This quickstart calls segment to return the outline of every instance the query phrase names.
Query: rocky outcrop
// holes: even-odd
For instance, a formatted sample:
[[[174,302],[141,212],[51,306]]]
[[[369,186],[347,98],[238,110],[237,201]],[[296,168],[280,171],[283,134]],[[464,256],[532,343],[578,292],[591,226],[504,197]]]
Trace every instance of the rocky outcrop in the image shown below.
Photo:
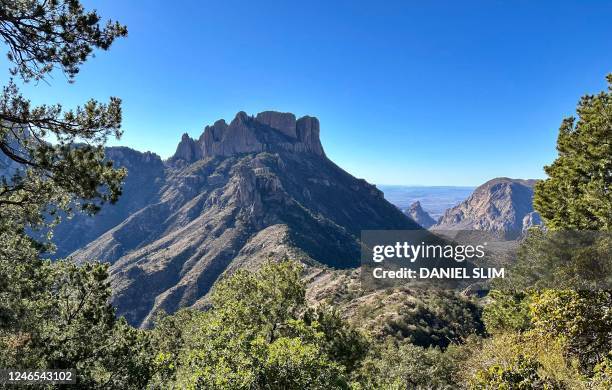
[[[265,146],[252,125],[252,119],[245,112],[239,112],[234,119],[230,122],[229,126],[223,126],[224,122],[217,127],[206,127],[202,138],[203,142],[201,146],[204,152],[203,156],[208,157],[222,156],[226,157],[244,153],[261,152],[265,150]]]
[[[266,111],[257,114],[256,119],[259,123],[263,124],[271,128],[279,131],[289,137],[295,139],[297,138],[296,127],[296,118],[294,114],[290,113],[282,113],[271,111]]]
[[[189,137],[188,133],[184,133],[179,144],[178,145],[175,153],[170,159],[171,162],[181,161],[185,163],[191,163],[197,161],[203,157],[203,152],[201,147],[199,143],[193,139]]]
[[[298,140],[304,145],[306,151],[321,155],[325,155],[319,137],[320,128],[319,127],[319,120],[315,117],[306,116],[299,119],[296,124],[296,131]]]
[[[114,292],[113,300],[119,315],[123,315],[133,324],[147,326],[158,310],[172,312],[183,306],[201,305],[214,283],[221,277],[240,268],[254,268],[267,259],[293,258],[305,263],[337,268],[356,267],[360,262],[360,235],[362,230],[389,229],[414,229],[419,227],[386,200],[376,187],[347,173],[325,157],[319,139],[319,121],[311,116],[293,121],[291,115],[267,112],[253,117],[240,112],[229,125],[221,120],[206,129],[196,144],[202,146],[202,158],[189,163],[190,158],[167,161],[161,185],[144,205],[139,199],[141,188],[125,188],[124,198],[138,200],[121,217],[74,253],[78,261],[97,259],[111,263],[111,280]],[[133,178],[146,173],[136,166],[129,173]],[[194,144],[183,137],[185,146]],[[192,157],[181,152],[182,157]]]
[[[533,190],[536,180],[528,180],[504,178],[495,178],[476,188],[470,197],[458,205],[446,211],[437,224],[431,227],[432,230],[481,230],[491,232],[505,239],[515,239],[521,236],[526,228],[540,223],[539,216],[533,209]]]
[[[533,211],[524,216],[522,223],[522,231],[525,232],[530,228],[543,225],[543,223],[540,217],[540,215],[535,211]]]
[[[427,229],[436,223],[436,222],[422,207],[419,201],[416,201],[407,209],[404,212],[407,216],[417,223],[422,227]]]
[[[310,153],[320,156],[325,156],[319,137],[319,122],[317,118],[307,116],[297,119],[294,114],[266,111],[260,113],[253,117],[248,115],[244,112],[239,112],[229,125],[222,119],[207,127],[197,141],[184,134],[175,154],[169,159],[170,163],[182,162],[191,163],[203,158],[220,156],[225,157],[246,153],[273,152],[281,150],[299,153]]]

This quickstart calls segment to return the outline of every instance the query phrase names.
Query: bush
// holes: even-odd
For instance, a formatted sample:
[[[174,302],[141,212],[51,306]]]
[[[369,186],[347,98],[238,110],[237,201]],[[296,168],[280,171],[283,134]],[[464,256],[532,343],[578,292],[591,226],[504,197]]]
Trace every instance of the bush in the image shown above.
[[[565,386],[549,378],[542,378],[538,372],[541,366],[539,362],[534,359],[520,355],[507,366],[496,364],[478,372],[470,384],[470,389],[481,389],[486,390],[490,389],[511,390],[541,390],[565,389]]]

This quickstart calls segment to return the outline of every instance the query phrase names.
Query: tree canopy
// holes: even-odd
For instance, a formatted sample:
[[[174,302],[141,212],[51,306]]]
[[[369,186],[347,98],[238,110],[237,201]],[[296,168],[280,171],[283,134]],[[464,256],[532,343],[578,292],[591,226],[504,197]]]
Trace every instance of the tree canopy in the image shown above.
[[[126,172],[114,168],[112,162],[105,160],[103,147],[109,136],[121,136],[121,100],[112,96],[107,104],[91,100],[79,107],[65,110],[59,103],[35,106],[19,92],[18,82],[47,82],[53,71],[63,73],[72,83],[82,64],[98,49],[107,50],[116,38],[127,35],[126,27],[114,22],[102,23],[96,12],[87,12],[77,0],[1,0],[0,5],[0,39],[6,48],[12,77],[0,94],[0,367],[35,368],[76,368],[80,386],[90,388],[142,388],[149,380],[147,355],[142,352],[148,343],[143,331],[134,329],[115,317],[115,310],[109,303],[110,287],[107,277],[107,266],[94,263],[80,266],[68,261],[51,262],[43,258],[50,248],[47,237],[36,231],[55,224],[61,215],[67,215],[76,207],[95,213],[103,203],[116,201],[121,193],[121,182]]]
[[[121,99],[112,96],[107,104],[91,100],[82,106],[66,110],[59,104],[33,106],[29,100],[21,94],[16,81],[12,79],[3,87],[0,98],[0,168],[2,175],[0,186],[0,210],[3,220],[10,218],[22,223],[36,226],[44,221],[40,216],[54,206],[66,209],[71,201],[78,199],[82,208],[94,212],[106,201],[116,202],[121,191],[120,184],[125,172],[112,168],[112,162],[104,161],[103,146],[109,136],[121,137]],[[0,9],[0,38],[7,49],[7,58],[13,66],[9,70],[11,74],[24,82],[33,80],[46,81],[51,72],[56,70],[66,75],[69,81],[73,81],[81,66],[92,54],[95,49],[107,50],[116,38],[127,35],[126,26],[110,21],[102,27],[99,15],[94,11],[86,12],[78,0],[24,1],[3,0]]]
[[[586,230],[609,231],[612,227],[612,74],[607,76],[608,90],[595,95],[586,95],[578,102],[577,116],[564,119],[561,125],[557,142],[558,158],[550,165],[545,167],[548,178],[536,184],[534,195],[534,208],[539,212],[548,228],[555,230]]]

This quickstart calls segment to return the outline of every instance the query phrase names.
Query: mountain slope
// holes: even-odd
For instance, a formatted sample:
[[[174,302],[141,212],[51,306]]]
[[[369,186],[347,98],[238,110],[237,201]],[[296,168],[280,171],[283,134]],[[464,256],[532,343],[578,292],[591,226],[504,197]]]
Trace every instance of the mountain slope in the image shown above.
[[[74,253],[78,261],[98,259],[112,263],[111,276],[114,292],[113,301],[119,312],[134,324],[147,326],[160,308],[171,313],[180,307],[199,304],[219,277],[240,267],[255,267],[266,259],[296,258],[307,263],[320,263],[339,268],[353,267],[359,264],[359,235],[363,229],[413,229],[419,227],[385,200],[376,187],[345,172],[326,157],[319,140],[319,124],[317,118],[307,117],[297,119],[291,114],[267,112],[251,117],[240,111],[229,125],[222,120],[207,128],[197,141],[183,135],[175,155],[166,162],[163,183],[147,204],[132,212],[107,231]],[[133,191],[126,189],[125,196],[131,198]],[[145,172],[130,172],[136,176]]]
[[[61,223],[54,229],[54,242],[58,248],[54,257],[64,257],[95,239],[127,218],[133,213],[144,207],[154,200],[165,180],[165,166],[161,159],[158,155],[148,152],[142,153],[126,147],[108,147],[105,151],[106,158],[113,161],[115,166],[125,168],[128,172],[123,187],[123,194],[115,205],[108,205],[104,207],[94,216],[78,213],[69,221]]]
[[[506,239],[514,239],[520,236],[524,230],[533,225],[540,224],[539,215],[534,211],[532,203],[533,199],[533,190],[536,180],[529,180],[502,178],[497,178],[489,181],[475,189],[468,199],[456,206],[446,211],[437,224],[431,227],[432,230],[482,230],[492,232]]]

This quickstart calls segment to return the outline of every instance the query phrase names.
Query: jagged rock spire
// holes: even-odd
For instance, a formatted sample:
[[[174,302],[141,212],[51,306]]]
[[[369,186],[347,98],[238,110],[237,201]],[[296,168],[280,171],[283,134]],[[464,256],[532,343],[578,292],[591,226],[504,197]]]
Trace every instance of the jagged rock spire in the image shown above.
[[[175,161],[182,160],[189,163],[199,160],[203,157],[201,148],[197,141],[189,137],[188,133],[184,133],[179,144],[178,145],[175,153],[171,159],[171,161]]]
[[[256,153],[266,151],[284,150],[299,153],[311,153],[321,156],[325,156],[319,137],[320,128],[318,118],[307,116],[297,119],[294,114],[271,111],[262,112],[254,116],[250,116],[241,110],[228,125],[224,120],[218,120],[211,126],[207,126],[197,141],[184,134],[171,161],[182,160],[189,163],[208,156],[230,156],[242,153]]]
[[[412,203],[409,208],[405,210],[405,214],[424,228],[429,228],[437,222],[421,207],[420,201],[415,201],[417,202]]]

